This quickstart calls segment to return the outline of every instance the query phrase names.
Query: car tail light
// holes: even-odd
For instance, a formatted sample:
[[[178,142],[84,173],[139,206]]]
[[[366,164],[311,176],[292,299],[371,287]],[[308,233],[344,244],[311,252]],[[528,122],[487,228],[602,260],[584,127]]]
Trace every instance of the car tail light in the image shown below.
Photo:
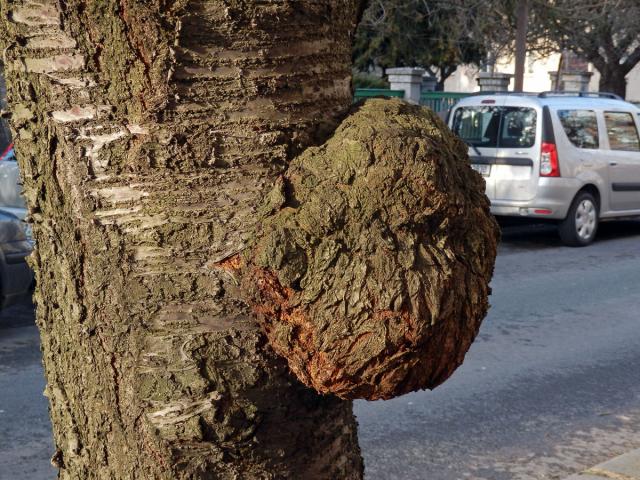
[[[546,177],[560,177],[560,172],[557,149],[554,143],[543,142],[541,147],[540,168],[540,175]]]
[[[3,152],[0,156],[0,161],[4,160],[8,155],[11,151],[13,149],[14,145],[12,142]]]

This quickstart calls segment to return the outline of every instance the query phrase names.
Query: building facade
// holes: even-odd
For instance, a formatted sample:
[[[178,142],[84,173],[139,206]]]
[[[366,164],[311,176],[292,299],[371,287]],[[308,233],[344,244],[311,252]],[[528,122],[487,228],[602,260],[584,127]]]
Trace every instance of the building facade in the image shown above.
[[[560,65],[561,54],[557,53],[546,57],[536,57],[528,54],[525,71],[524,84],[524,91],[536,92],[549,91],[554,89],[553,77],[550,72],[557,72]],[[480,68],[472,66],[460,66],[454,74],[445,81],[445,90],[455,92],[474,92],[479,91],[477,80]],[[640,102],[640,63],[627,75],[627,100],[633,102]],[[586,62],[581,62],[568,65],[569,69],[583,68],[587,72],[591,74],[588,83],[588,91],[597,92],[599,83],[600,75],[593,65]],[[510,59],[502,59],[496,63],[495,71],[501,73],[513,73],[515,69],[514,61]]]

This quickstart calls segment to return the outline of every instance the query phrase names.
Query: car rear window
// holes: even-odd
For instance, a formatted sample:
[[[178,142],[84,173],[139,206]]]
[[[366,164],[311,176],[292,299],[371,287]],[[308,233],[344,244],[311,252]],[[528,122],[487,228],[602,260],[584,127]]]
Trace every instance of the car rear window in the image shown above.
[[[631,113],[623,112],[605,112],[604,116],[610,148],[611,150],[634,151],[640,151],[640,141],[633,117]]]
[[[599,149],[599,138],[596,112],[588,110],[559,110],[557,113],[563,128],[568,138],[574,146],[584,149]]]
[[[459,108],[455,111],[452,129],[459,137],[467,143],[478,147],[501,148],[529,148],[535,144],[537,115],[535,109],[524,107],[469,106]]]

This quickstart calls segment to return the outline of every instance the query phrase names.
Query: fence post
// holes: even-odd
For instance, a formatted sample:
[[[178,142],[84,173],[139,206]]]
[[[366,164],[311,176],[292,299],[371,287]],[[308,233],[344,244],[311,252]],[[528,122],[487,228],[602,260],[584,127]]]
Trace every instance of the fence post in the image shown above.
[[[436,88],[438,81],[437,77],[434,76],[428,73],[425,73],[422,77],[422,92],[432,92],[436,90]]]
[[[402,67],[398,68],[390,68],[386,69],[391,90],[404,90],[405,95],[404,99],[413,104],[419,104],[422,84],[422,77],[426,71],[422,68],[406,67]]]
[[[587,92],[589,89],[589,85],[591,77],[594,73],[586,71],[561,71],[560,76],[560,85],[556,85],[558,76],[557,71],[550,71],[549,73],[552,84],[552,90],[556,91]]]
[[[481,92],[504,92],[508,91],[510,82],[513,75],[505,73],[480,72],[477,79],[478,84]]]

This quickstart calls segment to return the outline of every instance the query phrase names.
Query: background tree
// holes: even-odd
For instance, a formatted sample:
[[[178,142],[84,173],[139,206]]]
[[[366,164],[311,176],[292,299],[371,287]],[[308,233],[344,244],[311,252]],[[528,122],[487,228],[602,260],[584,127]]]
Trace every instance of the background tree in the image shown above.
[[[367,71],[377,67],[383,68],[409,66],[421,66],[438,79],[438,86],[442,90],[445,80],[462,64],[479,64],[485,59],[487,51],[486,44],[475,36],[476,31],[468,27],[473,18],[481,17],[485,3],[474,1],[462,7],[463,1],[385,0],[373,0],[365,11],[356,35],[354,50],[354,66],[360,70]]]
[[[532,6],[541,20],[530,24],[538,37],[545,37],[554,42],[559,50],[566,49],[571,50],[592,63],[601,75],[599,86],[600,91],[612,92],[624,97],[626,93],[626,76],[640,61],[640,24],[637,20],[640,16],[640,4],[635,0],[537,0]]]
[[[518,0],[372,0],[364,13],[363,19],[357,31],[354,52],[354,64],[361,71],[370,71],[376,67],[419,66],[427,69],[432,75],[437,76],[439,88],[443,88],[445,80],[461,65],[470,64],[491,69],[498,58],[512,57],[516,32]],[[529,29],[527,36],[528,51],[543,55],[553,51],[556,46],[549,38],[547,32],[538,28]],[[530,12],[530,24],[538,24],[540,12],[532,8]]]

